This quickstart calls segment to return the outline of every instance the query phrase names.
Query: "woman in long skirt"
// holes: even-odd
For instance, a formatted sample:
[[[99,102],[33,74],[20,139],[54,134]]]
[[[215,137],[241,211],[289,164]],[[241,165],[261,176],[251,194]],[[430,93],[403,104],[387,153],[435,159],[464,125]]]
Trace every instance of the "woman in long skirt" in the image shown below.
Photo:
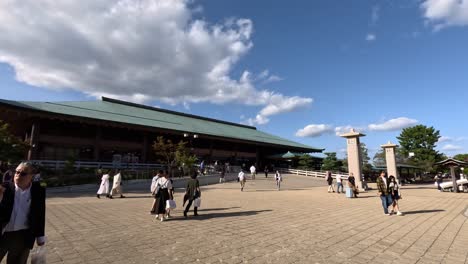
[[[113,198],[109,196],[109,179],[110,177],[109,172],[102,176],[101,181],[100,187],[97,193],[97,198],[100,198],[100,195],[106,194],[106,197],[111,199]]]
[[[172,194],[170,191],[172,189],[172,185],[171,181],[167,178],[167,173],[163,173],[156,183],[156,193],[155,197],[156,201],[156,213],[160,219],[160,221],[164,221],[164,216],[167,220],[168,216],[166,214],[166,206],[167,200],[171,200],[173,199]]]
[[[392,209],[390,213],[391,214],[395,213],[399,216],[403,215],[403,214],[399,209],[398,201],[401,199],[400,185],[397,182],[394,176],[392,175],[390,176],[389,177],[389,187],[391,194],[393,202],[392,205]]]

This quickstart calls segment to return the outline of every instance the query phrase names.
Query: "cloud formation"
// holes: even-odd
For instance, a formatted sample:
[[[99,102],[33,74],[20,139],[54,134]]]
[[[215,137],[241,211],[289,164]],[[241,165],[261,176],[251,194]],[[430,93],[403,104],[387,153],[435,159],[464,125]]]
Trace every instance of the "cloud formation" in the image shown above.
[[[367,129],[361,127],[351,126],[352,125],[349,125],[345,126],[338,126],[334,128],[336,136],[339,136],[343,134],[348,133],[353,129],[357,132],[363,132]]]
[[[252,40],[253,24],[249,19],[229,19],[221,23],[212,24],[202,19],[195,19],[193,14],[201,9],[193,6],[192,0],[89,0],[75,1],[27,0],[22,1],[0,1],[0,61],[11,65],[15,71],[17,80],[35,86],[56,90],[73,89],[95,97],[107,96],[129,101],[144,102],[155,100],[171,104],[208,103],[220,104],[231,103],[263,107],[257,123],[264,122],[266,117],[294,110],[312,103],[312,98],[292,97],[256,88],[255,78],[246,70],[237,78],[232,77],[231,71],[241,58],[247,54],[253,46]],[[266,71],[261,78],[265,82],[277,81],[282,79]]]
[[[468,26],[468,0],[426,0],[421,3],[421,7],[424,13],[424,17],[426,18],[429,23],[433,25],[436,31],[449,26]]]
[[[371,41],[369,42],[374,41],[376,40],[376,35],[371,33],[368,33],[366,36],[366,41]]]
[[[368,127],[369,130],[374,131],[394,131],[409,127],[414,125],[418,123],[418,121],[414,119],[412,119],[405,117],[398,117],[400,118],[391,119],[383,123],[377,124],[370,124]]]
[[[298,130],[295,135],[299,137],[316,137],[320,136],[324,134],[332,133],[333,131],[333,127],[329,125],[323,124],[310,124],[303,128]]]
[[[448,144],[444,146],[441,149],[444,151],[455,151],[462,150],[463,148],[459,146],[450,144]]]
[[[458,141],[456,142],[465,140],[465,137],[455,137],[441,136],[438,141],[438,143],[449,142]]]

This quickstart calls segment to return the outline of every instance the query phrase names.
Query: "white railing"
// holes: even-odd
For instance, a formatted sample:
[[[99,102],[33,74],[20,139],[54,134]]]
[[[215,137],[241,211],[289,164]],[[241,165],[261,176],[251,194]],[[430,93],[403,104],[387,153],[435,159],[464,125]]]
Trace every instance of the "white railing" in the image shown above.
[[[283,168],[279,168],[278,170],[282,173],[294,174],[299,175],[314,177],[325,178],[326,174],[327,173],[323,171],[303,170]],[[343,179],[347,179],[349,175],[348,173],[339,173],[341,174]],[[338,173],[332,173],[332,177],[335,178],[337,174]]]
[[[165,166],[161,164],[141,163],[122,163],[118,164],[111,162],[101,162],[79,161],[74,161],[73,164],[74,168],[80,169],[81,168],[98,168],[100,167],[104,169],[110,169],[115,168],[136,170],[140,170],[161,169],[165,167]],[[44,167],[53,169],[58,170],[63,169],[66,165],[68,161],[58,160],[31,160],[31,162],[38,164]]]

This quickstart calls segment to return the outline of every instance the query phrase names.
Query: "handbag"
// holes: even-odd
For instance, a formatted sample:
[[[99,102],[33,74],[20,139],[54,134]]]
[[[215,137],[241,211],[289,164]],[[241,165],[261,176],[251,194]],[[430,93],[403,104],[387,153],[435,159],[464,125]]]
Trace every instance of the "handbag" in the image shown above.
[[[194,201],[194,207],[195,207],[199,208],[201,205],[201,198],[196,198]]]
[[[167,200],[166,203],[166,209],[174,209],[176,208],[176,204],[175,200]]]

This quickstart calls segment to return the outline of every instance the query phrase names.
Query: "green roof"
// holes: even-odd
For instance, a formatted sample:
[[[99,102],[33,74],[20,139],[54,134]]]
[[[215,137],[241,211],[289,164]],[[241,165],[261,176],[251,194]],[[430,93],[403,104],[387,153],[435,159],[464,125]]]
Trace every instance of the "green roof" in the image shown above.
[[[40,111],[55,114],[109,121],[142,126],[167,129],[176,131],[227,138],[263,143],[279,145],[289,147],[298,148],[312,152],[320,152],[324,149],[312,147],[263,132],[258,130],[254,127],[198,116],[141,105],[103,97],[101,101],[47,102],[29,102],[4,100],[0,99],[0,105],[7,105],[35,111]]]

